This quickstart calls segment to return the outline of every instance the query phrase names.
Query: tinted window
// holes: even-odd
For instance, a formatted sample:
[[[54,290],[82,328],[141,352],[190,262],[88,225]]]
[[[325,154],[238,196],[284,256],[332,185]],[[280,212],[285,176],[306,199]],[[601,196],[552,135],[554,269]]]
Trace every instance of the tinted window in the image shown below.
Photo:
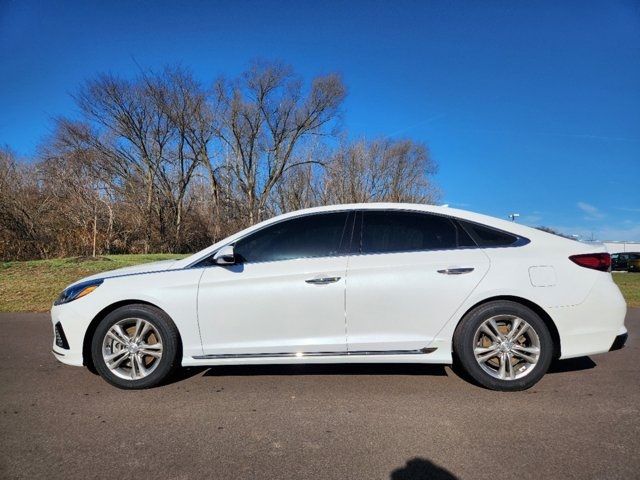
[[[466,232],[450,219],[441,216],[410,212],[380,211],[364,211],[361,235],[361,253],[377,253],[415,251],[437,249],[453,249],[463,246],[475,246],[475,244]]]
[[[518,240],[517,236],[505,232],[481,225],[464,221],[459,221],[464,227],[474,238],[478,244],[483,247],[490,247],[509,246],[514,244]]]
[[[280,222],[265,228],[236,242],[234,249],[239,260],[245,262],[259,262],[285,260],[306,257],[317,257],[338,255],[343,237],[345,243],[350,240],[346,234],[346,222],[348,215],[347,211],[334,213],[311,215]]]

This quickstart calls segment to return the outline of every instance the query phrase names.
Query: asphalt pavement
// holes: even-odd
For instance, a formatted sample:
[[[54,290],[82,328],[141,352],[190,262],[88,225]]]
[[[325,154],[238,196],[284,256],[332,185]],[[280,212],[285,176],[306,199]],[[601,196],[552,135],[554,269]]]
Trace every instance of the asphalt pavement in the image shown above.
[[[446,367],[413,365],[247,366],[187,370],[164,387],[143,391],[123,391],[112,387],[85,369],[60,365],[51,354],[51,326],[46,314],[0,314],[0,478],[219,479],[420,479],[632,479],[640,477],[640,309],[630,310],[626,322],[630,335],[626,348],[603,355],[558,362],[539,384],[526,392],[497,393],[469,384]]]

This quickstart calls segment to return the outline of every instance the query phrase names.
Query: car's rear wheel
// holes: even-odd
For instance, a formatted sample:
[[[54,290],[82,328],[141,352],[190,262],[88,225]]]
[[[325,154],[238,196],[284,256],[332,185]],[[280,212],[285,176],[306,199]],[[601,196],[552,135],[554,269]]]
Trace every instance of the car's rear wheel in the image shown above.
[[[177,329],[166,313],[152,306],[141,304],[122,306],[109,314],[99,323],[92,340],[92,359],[98,373],[108,382],[122,389],[140,389],[153,387],[162,383],[172,372],[177,364],[179,348],[179,341]]]
[[[462,368],[475,382],[489,389],[505,391],[514,391],[527,389],[537,383],[547,371],[552,360],[554,350],[553,339],[544,321],[534,311],[519,303],[508,301],[493,301],[479,306],[471,311],[465,316],[456,330],[454,338],[454,352]]]

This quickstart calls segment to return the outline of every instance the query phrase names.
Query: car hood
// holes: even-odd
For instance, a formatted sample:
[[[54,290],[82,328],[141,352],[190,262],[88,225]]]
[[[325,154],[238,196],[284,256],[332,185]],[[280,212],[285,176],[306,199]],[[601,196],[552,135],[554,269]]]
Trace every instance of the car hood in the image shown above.
[[[117,269],[100,273],[83,278],[72,284],[70,286],[83,282],[96,279],[103,279],[129,275],[155,272],[167,270],[171,270],[178,262],[178,260],[172,259],[170,260],[165,260],[141,264]]]

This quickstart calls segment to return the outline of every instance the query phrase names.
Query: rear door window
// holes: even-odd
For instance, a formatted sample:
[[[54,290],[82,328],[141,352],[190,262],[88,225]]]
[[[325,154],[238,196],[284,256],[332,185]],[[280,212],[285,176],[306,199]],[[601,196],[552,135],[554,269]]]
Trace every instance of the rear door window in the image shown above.
[[[364,210],[362,214],[361,241],[361,253],[369,254],[374,253],[385,253],[448,249],[455,249],[461,247],[471,247],[476,246],[470,236],[455,222],[448,217],[417,212],[391,211],[372,211]]]

